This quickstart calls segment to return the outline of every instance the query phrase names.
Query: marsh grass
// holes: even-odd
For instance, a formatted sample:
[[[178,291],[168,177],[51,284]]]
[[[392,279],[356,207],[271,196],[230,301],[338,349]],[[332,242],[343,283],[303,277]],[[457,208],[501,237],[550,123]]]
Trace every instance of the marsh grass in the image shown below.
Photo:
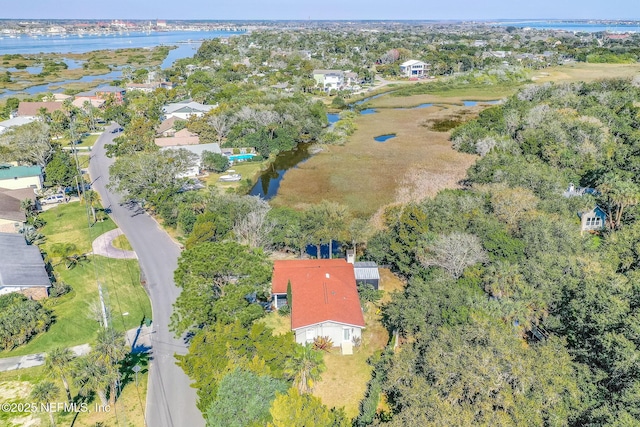
[[[365,217],[371,215],[385,205],[396,203],[399,189],[412,183],[417,170],[428,173],[432,176],[446,175],[446,181],[439,180],[429,187],[429,194],[456,183],[465,176],[467,168],[474,162],[476,157],[454,151],[448,139],[448,133],[435,132],[420,125],[426,120],[441,120],[454,117],[464,111],[475,110],[452,105],[445,107],[435,107],[413,110],[380,109],[376,114],[358,116],[356,120],[357,130],[343,146],[327,146],[324,150],[296,168],[289,170],[282,180],[278,195],[272,201],[273,205],[303,208],[309,204],[318,203],[324,199],[345,204],[356,215]],[[374,136],[396,133],[396,137],[383,143],[374,142]]]

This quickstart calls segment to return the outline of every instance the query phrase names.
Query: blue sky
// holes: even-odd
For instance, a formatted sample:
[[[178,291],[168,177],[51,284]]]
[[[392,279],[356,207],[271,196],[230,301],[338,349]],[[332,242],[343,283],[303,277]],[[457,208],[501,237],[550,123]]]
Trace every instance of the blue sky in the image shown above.
[[[0,0],[0,18],[66,19],[214,19],[425,19],[458,19],[469,20],[538,18],[559,19],[640,19],[640,6],[638,0],[439,0],[394,1],[390,0],[112,0],[107,1],[85,0]]]

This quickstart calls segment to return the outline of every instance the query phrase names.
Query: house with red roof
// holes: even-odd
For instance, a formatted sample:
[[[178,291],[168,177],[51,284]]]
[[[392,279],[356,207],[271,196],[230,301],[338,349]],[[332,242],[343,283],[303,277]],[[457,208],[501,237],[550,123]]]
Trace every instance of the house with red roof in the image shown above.
[[[316,337],[329,336],[336,346],[340,346],[344,343],[351,343],[354,337],[361,338],[361,333],[365,326],[364,318],[357,289],[353,263],[347,263],[345,259],[312,259],[310,260],[275,260],[272,282],[272,292],[274,305],[278,308],[286,304],[287,286],[291,283],[291,329],[295,334],[296,342],[303,344],[313,342]]]

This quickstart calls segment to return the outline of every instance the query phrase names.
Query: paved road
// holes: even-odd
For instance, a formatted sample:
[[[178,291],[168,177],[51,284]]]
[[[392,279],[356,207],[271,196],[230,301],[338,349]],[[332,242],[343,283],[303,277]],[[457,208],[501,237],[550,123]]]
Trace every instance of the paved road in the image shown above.
[[[38,353],[21,356],[17,356],[0,359],[0,372],[33,367],[45,364],[46,358],[46,353]],[[138,352],[149,351],[151,346],[150,339],[152,335],[151,328],[142,325],[141,327],[128,330],[126,334],[126,342],[131,348],[131,352]],[[92,349],[89,344],[83,344],[69,348],[77,356],[88,355]]]
[[[152,359],[150,370],[146,410],[146,421],[148,427],[200,427],[205,425],[202,415],[196,407],[196,390],[190,387],[190,380],[175,363],[174,354],[186,354],[187,348],[183,341],[175,339],[168,327],[173,304],[179,294],[179,290],[173,282],[173,273],[177,266],[180,249],[150,216],[141,211],[120,206],[120,197],[105,189],[108,182],[108,166],[113,162],[105,156],[104,143],[110,143],[117,134],[112,134],[111,130],[117,126],[111,125],[98,139],[91,152],[90,172],[93,183],[93,188],[99,192],[104,206],[112,210],[111,216],[126,236],[138,257],[140,265],[145,275],[153,310]]]
[[[45,363],[46,353],[38,353],[23,356],[19,356],[4,358],[0,359],[0,372],[33,367],[42,365]],[[77,356],[85,355],[89,353],[92,348],[87,344],[71,347],[70,350]]]
[[[100,255],[111,258],[120,259],[136,259],[137,257],[135,252],[114,247],[112,243],[115,238],[124,234],[121,229],[118,228],[107,232],[97,237],[92,243],[92,253],[96,255]]]

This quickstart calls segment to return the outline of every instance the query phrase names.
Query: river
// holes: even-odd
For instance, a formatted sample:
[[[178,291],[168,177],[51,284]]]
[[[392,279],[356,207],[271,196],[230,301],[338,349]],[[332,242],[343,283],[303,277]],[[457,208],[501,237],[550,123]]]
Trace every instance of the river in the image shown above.
[[[177,31],[157,32],[127,32],[103,34],[64,35],[41,36],[33,37],[24,35],[12,38],[5,35],[0,35],[0,53],[5,54],[70,53],[84,53],[97,50],[153,47],[161,45],[175,45],[187,42],[200,42],[205,39],[218,38],[244,34],[240,31]]]

